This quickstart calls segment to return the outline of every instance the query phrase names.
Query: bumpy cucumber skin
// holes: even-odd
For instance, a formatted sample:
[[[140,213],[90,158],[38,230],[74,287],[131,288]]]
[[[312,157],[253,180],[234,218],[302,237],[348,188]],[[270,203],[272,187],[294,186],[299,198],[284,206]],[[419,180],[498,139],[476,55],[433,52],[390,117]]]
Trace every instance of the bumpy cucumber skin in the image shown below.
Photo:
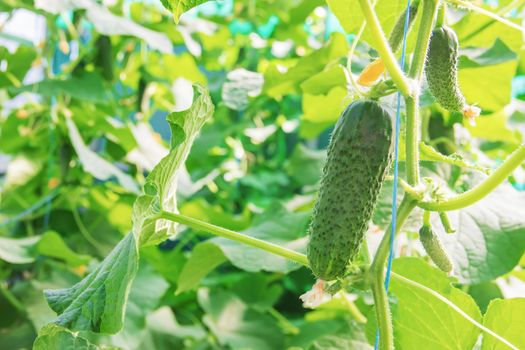
[[[444,272],[449,273],[453,270],[453,265],[440,240],[438,236],[435,234],[430,226],[422,226],[419,232],[419,239],[428,255],[437,267]]]
[[[389,44],[393,52],[397,51],[401,48],[401,44],[403,39],[406,14],[406,10],[402,10],[404,11],[396,21],[392,30],[389,37]],[[409,31],[417,15],[418,8],[419,6],[419,2],[412,2],[409,8],[409,17],[408,29]]]
[[[351,103],[340,116],[331,138],[317,199],[314,208],[313,217],[308,230],[309,236],[307,255],[310,266],[317,278],[328,281],[344,277],[347,273],[351,263],[357,252],[366,231],[391,159],[392,131],[392,117],[377,101],[366,100]]]
[[[458,49],[459,45],[457,36],[453,30],[445,25],[432,31],[427,57],[426,68],[426,76],[430,92],[441,106],[451,112],[462,112],[465,107],[466,103],[465,99],[459,87],[457,74],[458,56]]]

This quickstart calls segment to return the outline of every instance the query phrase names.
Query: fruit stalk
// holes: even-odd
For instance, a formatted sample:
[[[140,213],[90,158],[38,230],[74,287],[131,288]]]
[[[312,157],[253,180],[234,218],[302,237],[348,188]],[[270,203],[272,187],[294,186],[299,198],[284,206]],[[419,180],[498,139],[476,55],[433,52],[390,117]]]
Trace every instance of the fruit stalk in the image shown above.
[[[195,230],[207,232],[218,236],[245,244],[268,252],[296,262],[305,266],[308,266],[308,262],[305,255],[269,242],[262,240],[237,232],[195,219],[181,214],[164,211],[159,212],[159,218],[179,223],[190,227]]]
[[[499,185],[509,177],[515,169],[517,169],[525,160],[525,144],[521,144],[503,163],[500,167],[479,184],[473,188],[457,196],[441,201],[429,201],[419,202],[417,205],[423,209],[433,211],[438,211],[440,212],[461,209],[471,205],[482,199],[489,194]]]

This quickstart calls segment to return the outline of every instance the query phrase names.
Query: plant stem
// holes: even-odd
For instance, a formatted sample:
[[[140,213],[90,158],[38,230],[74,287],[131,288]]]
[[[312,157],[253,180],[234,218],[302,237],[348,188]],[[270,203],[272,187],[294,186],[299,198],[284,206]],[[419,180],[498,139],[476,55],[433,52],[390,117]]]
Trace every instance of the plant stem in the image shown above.
[[[419,183],[419,135],[420,131],[419,120],[419,90],[412,96],[405,96],[406,114],[406,160],[407,180],[410,185],[415,186]],[[430,38],[438,7],[439,1],[435,0],[422,0],[422,10],[423,14],[418,31],[413,57],[408,76],[413,79],[415,84],[419,88],[420,85]]]
[[[385,270],[385,264],[389,255],[390,239],[392,228],[390,223],[386,230],[370,269],[371,285],[374,298],[377,320],[379,328],[380,344],[380,349],[385,350],[393,350],[393,330],[387,292],[384,284]],[[396,233],[398,232],[406,219],[414,207],[416,202],[405,196],[399,206],[397,211],[396,226]]]
[[[0,282],[0,292],[4,297],[16,310],[22,314],[26,314],[25,306],[19,301],[16,297],[9,289],[6,283],[2,282],[1,284]]]
[[[339,291],[339,295],[343,300],[348,309],[349,312],[354,318],[358,323],[363,323],[363,324],[367,322],[367,318],[363,315],[359,309],[352,300],[351,301],[347,293],[343,291]]]
[[[413,57],[410,69],[408,74],[410,78],[415,79],[418,84],[420,83],[423,71],[430,38],[439,3],[439,0],[423,0],[422,3],[423,8],[422,11],[422,17],[418,31]]]
[[[405,97],[406,115],[406,132],[405,139],[406,145],[405,149],[407,182],[413,186],[417,186],[419,183],[419,107],[419,97],[416,93],[415,97]]]
[[[510,27],[519,31],[523,34],[525,31],[520,25],[512,22],[490,11],[486,10],[471,3],[467,1],[459,0],[447,0],[447,2],[459,6],[463,7],[491,18]]]
[[[308,266],[308,261],[305,255],[269,242],[262,240],[237,232],[211,224],[183,215],[171,212],[161,211],[159,214],[160,218],[180,223],[181,224],[186,225],[194,229],[203,231],[225,238],[245,244],[253,247],[258,248],[282,257],[296,262],[305,266]]]
[[[409,82],[398,63],[390,47],[377,17],[369,0],[359,0],[360,6],[373,37],[375,46],[392,79],[401,93],[405,96],[410,96],[412,93]]]
[[[417,203],[418,206],[426,210],[437,211],[447,211],[460,209],[472,205],[486,196],[494,190],[499,185],[517,168],[525,161],[525,144],[522,144],[507,158],[501,166],[477,186],[461,194],[449,199],[442,201],[437,201],[421,202]]]

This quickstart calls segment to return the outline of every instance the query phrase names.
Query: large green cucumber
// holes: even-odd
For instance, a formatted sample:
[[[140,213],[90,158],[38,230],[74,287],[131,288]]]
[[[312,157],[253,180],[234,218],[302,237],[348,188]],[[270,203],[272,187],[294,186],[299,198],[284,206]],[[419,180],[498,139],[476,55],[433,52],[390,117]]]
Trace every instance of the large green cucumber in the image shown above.
[[[328,281],[344,277],[352,261],[359,249],[370,219],[391,158],[392,132],[392,117],[378,102],[371,100],[360,100],[350,104],[341,115],[331,137],[317,200],[314,207],[313,217],[309,227],[309,240],[307,254],[310,266],[317,278]]]
[[[457,70],[458,60],[458,50],[459,46],[458,39],[454,31],[450,28],[446,26],[442,26],[433,30],[431,37],[427,56],[426,69],[426,76],[430,92],[441,106],[451,112],[462,112],[466,105],[466,101],[459,87]]]

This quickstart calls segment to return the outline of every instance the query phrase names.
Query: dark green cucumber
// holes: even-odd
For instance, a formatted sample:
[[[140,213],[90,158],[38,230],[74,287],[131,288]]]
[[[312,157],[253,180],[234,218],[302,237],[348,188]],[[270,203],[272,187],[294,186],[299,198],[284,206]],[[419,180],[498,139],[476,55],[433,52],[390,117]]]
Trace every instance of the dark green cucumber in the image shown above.
[[[312,220],[309,227],[309,240],[307,254],[310,266],[317,278],[328,281],[344,277],[352,261],[359,249],[370,219],[391,158],[392,130],[392,117],[378,102],[370,100],[352,102],[341,115],[332,134],[317,199],[314,208]]]
[[[423,225],[419,232],[419,238],[425,250],[430,258],[439,269],[447,273],[451,272],[453,268],[453,265],[440,240],[438,236],[435,234],[430,226]]]
[[[466,105],[466,101],[459,87],[457,70],[458,62],[458,50],[459,46],[458,39],[454,31],[446,25],[433,30],[430,40],[426,64],[426,76],[430,92],[441,106],[451,112],[463,112]]]

